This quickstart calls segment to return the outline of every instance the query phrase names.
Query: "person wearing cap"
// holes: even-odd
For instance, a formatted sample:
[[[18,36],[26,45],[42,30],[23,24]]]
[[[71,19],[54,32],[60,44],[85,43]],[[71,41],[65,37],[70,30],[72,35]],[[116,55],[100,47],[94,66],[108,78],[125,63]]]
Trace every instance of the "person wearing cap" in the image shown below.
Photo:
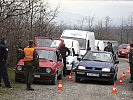
[[[6,88],[8,88],[12,89],[8,76],[7,69],[7,64],[6,63],[8,55],[8,50],[6,46],[6,42],[5,38],[2,38],[0,44],[0,87],[1,85],[1,80],[2,78],[5,84]]]
[[[129,58],[130,68],[131,78],[130,76],[131,81],[130,79],[129,83],[133,83],[133,43],[130,43],[130,47]]]
[[[63,76],[66,77],[66,68],[67,70],[66,65],[66,56],[67,58],[70,54],[70,51],[65,45],[64,43],[63,46],[60,48],[60,52],[62,56],[63,60],[64,67],[63,68]]]
[[[39,69],[39,65],[38,58],[39,58],[37,53],[34,48],[33,45],[34,44],[32,40],[29,41],[29,46],[25,48],[24,49],[24,57],[23,61],[24,59],[24,64],[25,76],[26,86],[26,90],[31,90],[32,91],[35,89],[31,88],[31,85],[33,81],[34,77],[33,78],[34,69],[38,67]]]

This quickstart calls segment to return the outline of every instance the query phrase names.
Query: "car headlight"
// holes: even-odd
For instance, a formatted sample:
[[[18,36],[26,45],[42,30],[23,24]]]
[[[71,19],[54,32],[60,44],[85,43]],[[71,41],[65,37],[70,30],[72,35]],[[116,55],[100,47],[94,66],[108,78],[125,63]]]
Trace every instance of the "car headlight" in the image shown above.
[[[46,72],[49,73],[51,73],[51,68],[46,68]]]
[[[102,71],[106,72],[110,72],[110,69],[108,68],[103,68]]]
[[[21,71],[22,70],[22,66],[17,66],[17,70]]]
[[[84,66],[78,66],[78,69],[86,69],[86,67]]]

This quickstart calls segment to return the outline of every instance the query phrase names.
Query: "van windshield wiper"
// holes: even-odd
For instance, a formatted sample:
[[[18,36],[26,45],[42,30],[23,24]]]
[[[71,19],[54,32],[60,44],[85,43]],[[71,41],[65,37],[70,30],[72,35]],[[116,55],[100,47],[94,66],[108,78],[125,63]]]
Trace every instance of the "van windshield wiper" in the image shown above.
[[[93,61],[88,59],[83,59],[81,60],[91,61]]]
[[[94,61],[105,62],[107,61],[96,60],[92,60]]]

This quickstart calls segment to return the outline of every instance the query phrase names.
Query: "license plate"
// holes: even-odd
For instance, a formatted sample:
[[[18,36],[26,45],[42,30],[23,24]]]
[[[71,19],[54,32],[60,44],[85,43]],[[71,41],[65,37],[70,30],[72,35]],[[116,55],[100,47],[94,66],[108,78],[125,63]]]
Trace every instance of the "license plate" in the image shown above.
[[[34,78],[40,78],[40,75],[34,75]]]
[[[99,77],[99,74],[89,73],[87,73],[87,76],[92,76]]]

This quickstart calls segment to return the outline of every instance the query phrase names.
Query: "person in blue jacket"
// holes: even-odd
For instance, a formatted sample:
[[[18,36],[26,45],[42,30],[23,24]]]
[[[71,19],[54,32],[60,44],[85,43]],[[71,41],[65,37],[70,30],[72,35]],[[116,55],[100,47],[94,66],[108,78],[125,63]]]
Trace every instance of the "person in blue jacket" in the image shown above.
[[[8,88],[12,89],[11,85],[9,81],[7,70],[7,64],[6,63],[8,55],[8,50],[6,46],[6,42],[5,38],[2,38],[0,42],[0,87],[1,85],[1,80],[2,78],[5,84],[6,88]]]

